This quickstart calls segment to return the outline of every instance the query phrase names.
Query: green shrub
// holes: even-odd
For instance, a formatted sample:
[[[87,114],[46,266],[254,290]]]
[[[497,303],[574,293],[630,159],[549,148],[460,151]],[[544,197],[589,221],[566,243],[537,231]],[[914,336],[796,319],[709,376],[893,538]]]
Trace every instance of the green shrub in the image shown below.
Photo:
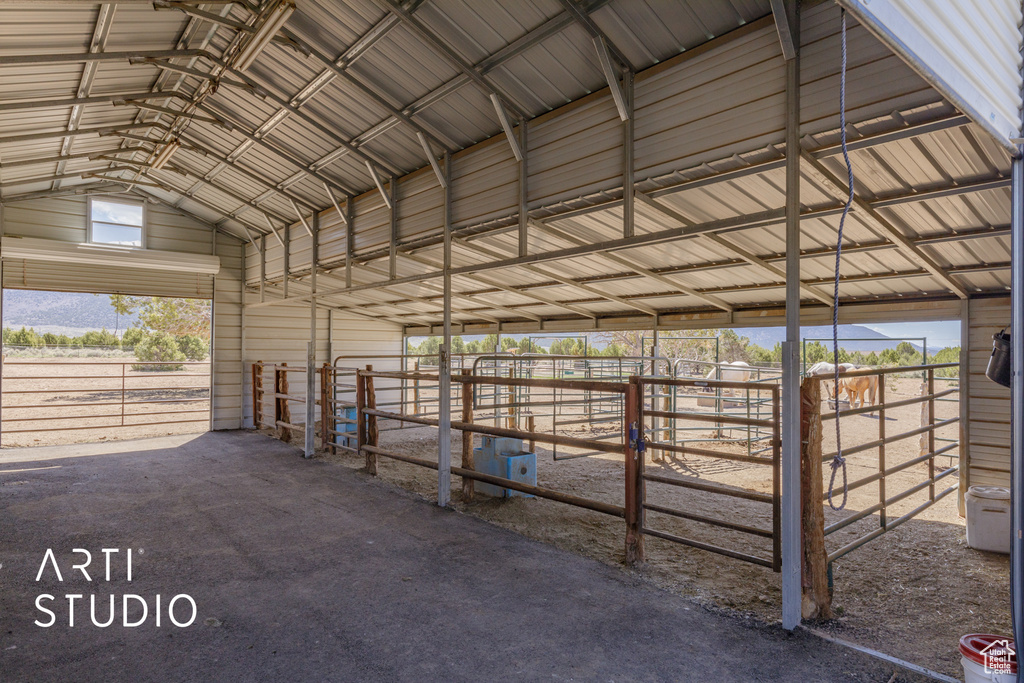
[[[136,328],[128,328],[124,333],[121,339],[121,345],[124,350],[133,350],[137,344],[143,340],[146,336],[146,334],[143,330]]]
[[[185,335],[175,338],[179,349],[189,361],[201,361],[205,359],[208,352],[208,348],[206,342],[197,336],[193,335]]]
[[[186,360],[185,354],[179,349],[175,339],[166,333],[156,332],[147,336],[135,346],[135,356],[140,361],[154,362],[158,364],[132,364],[132,370],[141,371],[178,371],[183,369],[184,365],[176,364]]]

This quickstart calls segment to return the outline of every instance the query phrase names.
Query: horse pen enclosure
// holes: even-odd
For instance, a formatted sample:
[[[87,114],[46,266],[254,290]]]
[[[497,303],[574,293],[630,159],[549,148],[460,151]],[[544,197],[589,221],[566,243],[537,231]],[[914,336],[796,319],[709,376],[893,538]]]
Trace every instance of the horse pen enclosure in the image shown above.
[[[733,608],[771,620],[779,618],[779,413],[781,394],[778,370],[756,367],[744,383],[713,379],[725,365],[651,357],[586,357],[484,354],[452,357],[452,502],[457,508],[525,534],[613,564],[624,564],[661,585],[699,596],[707,605]],[[904,635],[904,655],[935,661],[954,673],[957,659],[941,654],[945,640],[986,612],[996,616],[1005,590],[1005,560],[966,550],[957,503],[960,436],[957,366],[953,363],[854,371],[843,377],[874,376],[879,384],[875,403],[854,406],[832,399],[827,377],[807,377],[802,385],[804,531],[820,528],[815,544],[805,539],[811,585],[805,586],[805,617],[820,616],[834,633],[879,647],[914,622],[913,635]],[[318,394],[315,429],[321,456],[366,471],[431,499],[437,494],[439,392],[436,356],[343,357],[317,369]],[[253,406],[264,428],[292,439],[304,427],[292,421],[286,376],[302,370],[255,364]],[[474,448],[484,437],[522,439],[523,450],[536,454],[536,485],[474,470]],[[836,451],[834,420],[841,421],[843,452],[847,460],[848,503],[843,511],[828,507],[829,465]],[[476,489],[480,482],[528,496],[483,497]],[[837,476],[834,501],[844,498],[841,476]],[[373,365],[407,369],[379,371]],[[1006,628],[997,617],[991,627]]]

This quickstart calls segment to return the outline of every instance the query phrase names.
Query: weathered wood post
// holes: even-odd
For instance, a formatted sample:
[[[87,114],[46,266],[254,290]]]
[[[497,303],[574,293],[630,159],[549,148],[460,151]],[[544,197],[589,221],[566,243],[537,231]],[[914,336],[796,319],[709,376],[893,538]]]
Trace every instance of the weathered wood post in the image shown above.
[[[378,447],[379,443],[379,434],[378,430],[377,419],[375,415],[369,415],[367,422],[367,444],[373,447]],[[372,410],[376,409],[374,381],[372,376],[367,375],[365,378],[365,399],[366,407]],[[376,453],[366,452],[366,468],[368,473],[372,475],[377,475],[377,457]],[[373,369],[372,365],[367,365],[366,368],[367,373],[371,373]]]
[[[413,381],[413,392],[414,414],[418,415],[420,412],[420,381],[418,376],[420,369],[420,362],[418,359],[414,364],[414,369],[416,376]]]
[[[624,397],[624,422],[623,426],[625,478],[625,511],[626,531],[625,552],[627,565],[634,566],[644,561],[644,538],[642,533],[643,517],[644,483],[642,473],[644,464],[642,454],[637,452],[637,444],[632,437],[635,429],[636,439],[643,438],[642,394],[638,377],[631,376]]]
[[[320,389],[319,396],[321,411],[321,447],[326,451],[329,449],[334,452],[333,444],[330,432],[335,427],[331,419],[329,427],[329,420],[333,414],[333,402],[330,397],[334,395],[329,386],[331,382],[329,369],[330,369],[329,363],[325,362],[320,369]]]
[[[461,381],[462,392],[461,397],[462,409],[461,422],[469,424],[473,422],[473,385],[466,381]],[[461,465],[465,470],[475,470],[473,451],[473,433],[467,430],[462,430],[462,452]],[[471,501],[474,497],[475,491],[474,480],[462,477],[462,496],[464,501]],[[461,378],[467,378],[471,373],[471,369],[462,369]]]
[[[263,427],[263,365],[262,361],[256,361],[252,365],[253,416],[253,422],[254,428],[259,429]]]
[[[802,604],[801,611],[803,619],[828,619],[832,617],[831,598],[828,586],[827,566],[828,562],[824,532],[824,499],[822,473],[822,445],[821,388],[818,379],[806,378],[801,385],[801,493],[803,558],[802,569]]]
[[[357,454],[363,453],[363,448],[367,442],[366,417],[363,412],[366,406],[366,385],[365,378],[360,370],[356,369],[355,377],[356,383],[356,393],[355,397],[356,405],[356,450]]]
[[[531,412],[527,417],[527,431],[531,432],[531,433],[535,432],[535,415]],[[528,451],[536,454],[536,441],[530,438]]]
[[[279,431],[279,438],[286,443],[290,443],[292,438],[291,422],[289,402],[287,397],[289,392],[288,372],[287,363],[281,363],[279,367],[275,365],[275,401],[277,406],[275,424]]]

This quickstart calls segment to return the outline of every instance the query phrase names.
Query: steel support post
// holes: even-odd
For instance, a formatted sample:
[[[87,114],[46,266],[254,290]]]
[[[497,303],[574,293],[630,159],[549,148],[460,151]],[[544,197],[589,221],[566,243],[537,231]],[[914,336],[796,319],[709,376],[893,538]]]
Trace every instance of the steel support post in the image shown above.
[[[345,267],[345,279],[346,287],[352,287],[352,258],[355,244],[354,235],[354,220],[353,199],[350,195],[346,201],[345,209],[346,215],[346,244]]]
[[[283,248],[283,298],[287,299],[289,290],[290,260],[290,224],[286,224],[283,230],[284,241]]]
[[[623,175],[624,179],[623,192],[623,237],[628,238],[634,236],[634,191],[634,148],[635,138],[634,115],[634,74],[628,70],[624,73],[622,81],[625,103],[628,117],[623,123],[623,142],[624,154]]]
[[[314,445],[316,410],[316,374],[317,309],[316,296],[316,281],[319,245],[320,214],[314,211],[312,221],[310,286],[311,290],[310,305],[310,339],[307,350],[306,379],[305,430],[304,456],[309,459],[314,453]]]
[[[391,203],[390,210],[390,230],[389,253],[389,278],[394,280],[397,276],[397,255],[398,233],[398,206],[397,179],[392,175],[389,185],[389,190]]]
[[[800,331],[800,135],[800,36],[798,0],[788,0],[786,5],[790,28],[794,37],[795,51],[793,58],[786,62],[786,329],[786,339],[782,361],[782,498],[781,502],[782,606],[783,627],[791,631],[800,624],[802,593],[801,568],[801,476],[799,343]]]
[[[1011,231],[1011,347],[1012,369],[1011,400],[1011,499],[1012,521],[1011,571],[1011,591],[1013,634],[1016,643],[1024,642],[1024,538],[1021,533],[1024,528],[1024,160],[1019,156],[1012,161]],[[1017,680],[1024,678],[1024,668],[1022,666]]]
[[[971,419],[970,402],[971,381],[970,376],[970,332],[969,328],[970,318],[970,299],[961,300],[960,341],[960,368],[958,373],[960,417],[959,426],[959,436],[960,444],[958,449],[960,470],[959,475],[958,508],[960,516],[966,516],[965,503],[965,496],[970,486],[970,454],[968,445],[970,441],[970,423]]]
[[[266,275],[266,234],[260,237],[260,280],[259,289],[260,303],[265,303]]]
[[[444,191],[443,293],[443,336],[439,362],[438,483],[438,506],[445,507],[450,503],[451,471],[451,447],[450,443],[451,423],[451,384],[450,380],[451,368],[450,352],[451,346],[451,304],[452,288],[451,281],[452,209],[452,195],[451,154],[446,152],[444,158],[444,171],[446,181]],[[463,385],[463,392],[468,388]]]
[[[519,163],[519,214],[518,237],[518,256],[526,256],[528,252],[528,226],[527,203],[528,198],[527,191],[527,162],[528,158],[527,143],[527,122],[524,117],[519,124],[519,145],[522,157]]]

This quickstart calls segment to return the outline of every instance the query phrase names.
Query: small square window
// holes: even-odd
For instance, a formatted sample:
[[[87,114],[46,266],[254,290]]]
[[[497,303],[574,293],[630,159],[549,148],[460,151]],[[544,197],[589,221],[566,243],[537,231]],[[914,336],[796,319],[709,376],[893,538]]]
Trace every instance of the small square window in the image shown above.
[[[90,197],[89,204],[88,239],[90,243],[143,248],[145,244],[145,207],[143,203],[126,200]]]

